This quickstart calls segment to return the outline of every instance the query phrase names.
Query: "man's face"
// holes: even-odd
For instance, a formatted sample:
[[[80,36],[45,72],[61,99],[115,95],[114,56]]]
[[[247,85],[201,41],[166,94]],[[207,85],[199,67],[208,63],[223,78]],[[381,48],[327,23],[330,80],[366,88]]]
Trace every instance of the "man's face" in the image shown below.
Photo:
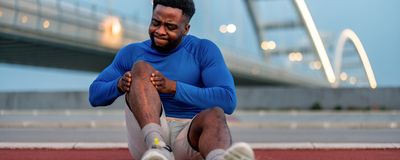
[[[152,43],[152,47],[160,51],[166,52],[174,49],[178,46],[181,41],[183,36],[189,31],[190,26],[188,23],[187,17],[182,14],[182,10],[175,8],[165,6],[161,5],[157,5],[153,12],[152,19],[149,28],[149,33]]]

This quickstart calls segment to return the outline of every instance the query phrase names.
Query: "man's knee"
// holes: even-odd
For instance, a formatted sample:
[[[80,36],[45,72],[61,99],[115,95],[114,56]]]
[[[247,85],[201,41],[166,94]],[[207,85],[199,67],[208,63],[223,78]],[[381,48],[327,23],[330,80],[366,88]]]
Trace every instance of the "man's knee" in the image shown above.
[[[204,111],[207,112],[214,114],[221,115],[221,114],[224,115],[224,112],[222,108],[217,106],[210,108]]]
[[[152,73],[156,70],[148,63],[140,60],[140,61],[135,62],[132,66],[131,70],[132,74],[132,78],[136,78],[141,77],[141,79],[143,78],[150,77],[151,73]]]
[[[225,122],[226,120],[224,112],[222,108],[218,107],[214,107],[203,111],[204,116],[208,118],[206,118],[207,123],[220,122]]]

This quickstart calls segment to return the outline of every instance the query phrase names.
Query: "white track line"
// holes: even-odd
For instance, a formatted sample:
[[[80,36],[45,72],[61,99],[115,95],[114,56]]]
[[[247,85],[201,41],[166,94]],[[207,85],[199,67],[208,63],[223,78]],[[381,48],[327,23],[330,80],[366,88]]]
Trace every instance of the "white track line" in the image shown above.
[[[400,149],[400,143],[309,143],[305,142],[303,143],[249,143],[253,149]],[[14,142],[0,142],[0,149],[127,149],[128,147],[127,143],[65,143],[61,142],[49,143],[36,143]]]
[[[61,142],[51,143],[34,143],[14,142],[0,142],[0,149],[119,149],[123,149],[128,148],[128,147],[127,143],[65,143]]]
[[[253,143],[249,144],[251,145],[253,149],[400,149],[400,147],[399,143]]]

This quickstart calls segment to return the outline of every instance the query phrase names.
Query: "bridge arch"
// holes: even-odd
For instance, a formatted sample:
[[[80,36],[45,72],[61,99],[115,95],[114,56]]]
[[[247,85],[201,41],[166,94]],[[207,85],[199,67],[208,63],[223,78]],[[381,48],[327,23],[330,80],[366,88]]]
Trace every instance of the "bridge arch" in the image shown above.
[[[336,77],[338,78],[341,72],[343,54],[345,45],[348,41],[352,43],[356,49],[356,50],[361,61],[370,86],[370,87],[374,89],[377,87],[377,83],[374,74],[369,60],[365,50],[360,40],[356,34],[355,32],[350,29],[345,29],[341,33],[336,46],[335,55],[335,69]],[[338,79],[335,84],[336,87],[340,85],[340,80]]]

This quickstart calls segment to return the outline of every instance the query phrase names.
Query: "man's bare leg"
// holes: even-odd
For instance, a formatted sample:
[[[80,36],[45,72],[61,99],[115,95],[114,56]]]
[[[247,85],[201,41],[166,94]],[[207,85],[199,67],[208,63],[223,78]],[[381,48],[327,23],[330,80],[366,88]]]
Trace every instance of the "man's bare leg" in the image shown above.
[[[139,124],[142,129],[146,124],[153,123],[160,124],[161,103],[159,95],[157,91],[150,81],[150,76],[155,70],[151,65],[143,61],[137,61],[133,66],[131,71],[132,75],[132,82],[130,90],[126,95],[126,99],[130,108],[135,116]]]
[[[213,107],[215,108],[208,109],[201,112],[194,118],[190,127],[188,135],[189,139],[189,142],[194,149],[200,152],[203,157],[207,157],[208,154],[213,151],[216,151],[215,156],[222,156],[217,154],[223,154],[225,149],[226,149],[231,145],[232,141],[231,136],[226,120],[225,115],[222,109],[218,107]]]
[[[254,153],[251,147],[246,143],[236,143],[232,145],[232,140],[229,128],[227,124],[225,115],[222,109],[218,107],[213,107],[215,108],[208,109],[201,112],[194,118],[189,129],[188,137],[190,145],[196,150],[207,160],[222,160],[226,159],[233,160],[254,160]]]
[[[131,73],[132,75],[132,83],[129,91],[126,95],[126,100],[138,123],[142,130],[143,136],[149,150],[146,151],[141,159],[143,160],[152,159],[161,159],[166,160],[173,159],[173,154],[170,148],[165,144],[164,139],[161,132],[162,129],[160,123],[161,101],[157,90],[150,81],[151,74],[156,71],[151,65],[143,61],[137,61],[132,67]]]
[[[133,66],[131,71],[132,77],[132,82],[130,90],[126,95],[126,98],[128,105],[133,113],[139,125],[142,129],[145,139],[146,143],[150,148],[153,144],[155,139],[159,139],[157,140],[165,145],[165,144],[161,135],[160,117],[161,109],[161,103],[159,95],[157,91],[150,81],[150,76],[155,70],[151,65],[143,61],[137,61]]]

